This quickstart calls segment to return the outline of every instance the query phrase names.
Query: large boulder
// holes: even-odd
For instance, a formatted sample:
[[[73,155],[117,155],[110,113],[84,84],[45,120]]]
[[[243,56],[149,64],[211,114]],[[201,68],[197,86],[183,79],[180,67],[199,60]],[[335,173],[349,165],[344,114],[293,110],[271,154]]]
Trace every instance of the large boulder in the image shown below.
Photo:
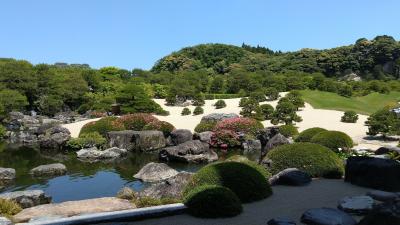
[[[374,205],[374,201],[371,197],[367,196],[353,196],[351,197],[346,197],[340,200],[338,206],[339,209],[346,212],[354,214],[361,215],[365,214],[372,210],[372,209]]]
[[[282,134],[279,133],[275,135],[267,142],[266,147],[266,151],[268,151],[278,146],[286,144],[290,144],[292,142],[289,139],[282,135]]]
[[[226,119],[237,118],[240,116],[234,113],[211,113],[213,114],[209,114],[202,117],[201,122],[216,122],[221,121]]]
[[[5,199],[12,200],[16,202],[23,208],[27,208],[43,204],[47,204],[51,202],[51,197],[47,196],[42,190],[28,190],[24,191],[19,191],[11,192],[0,194],[0,198]]]
[[[98,150],[97,147],[94,147],[90,148],[82,149],[77,152],[76,152],[78,159],[82,160],[83,161],[93,162],[100,161],[110,161],[121,158],[127,155],[127,151],[126,149],[122,149],[115,147],[110,148],[102,151]]]
[[[193,139],[193,135],[191,131],[187,129],[177,129],[173,131],[172,131],[170,135],[173,145],[178,145],[184,143]]]
[[[382,204],[376,205],[373,210],[360,221],[358,225],[396,225],[400,224],[400,199],[390,202],[386,202]]]
[[[301,222],[308,225],[354,225],[357,223],[356,222],[351,216],[344,212],[340,210],[331,208],[314,208],[316,209],[310,209],[305,212],[305,214],[304,212],[301,218]]]
[[[40,147],[41,149],[56,150],[60,150],[66,145],[67,141],[71,138],[70,131],[66,128],[60,126],[56,126],[47,130],[45,134],[41,136],[40,135],[39,141]]]
[[[193,140],[181,144],[176,146],[167,147],[161,150],[159,154],[160,160],[167,161],[174,161],[190,163],[197,163],[212,162],[218,160],[218,155],[213,151],[209,148],[209,144],[202,142],[199,140]]]
[[[345,181],[356,185],[363,186],[385,191],[400,191],[400,163],[394,160],[388,159],[384,159],[368,157],[350,157],[347,161],[346,165],[345,174]]]
[[[15,179],[16,173],[15,169],[11,168],[1,168],[0,166],[0,183],[3,182],[8,182]]]
[[[204,131],[206,132],[196,133],[194,134],[194,138],[195,140],[199,140],[206,143],[210,144],[211,143],[211,139],[214,134],[214,132],[210,131]]]
[[[13,217],[14,221],[18,223],[26,222],[31,221],[31,219],[47,217],[58,217],[63,218],[78,215],[97,213],[127,210],[136,208],[134,204],[128,200],[121,199],[113,197],[106,197],[102,198],[90,199],[75,201],[70,201],[59,203],[50,204],[42,205],[23,210],[14,216]]]
[[[281,185],[300,186],[309,184],[312,180],[311,176],[307,173],[300,170],[296,168],[288,168],[274,175],[269,179],[269,183],[272,185]]]
[[[129,150],[129,151],[136,150],[147,152],[148,151],[153,151],[162,148],[166,146],[166,141],[164,136],[161,131],[138,131],[127,130],[123,131],[113,131],[108,133],[108,136],[110,147],[116,147]]]
[[[247,152],[250,152],[257,151],[261,150],[262,146],[260,140],[246,140],[242,142],[242,149]]]
[[[33,174],[31,175],[37,177],[48,176],[55,176],[64,175],[67,173],[67,169],[65,165],[60,163],[54,163],[56,164],[41,165],[30,170],[30,174]]]
[[[178,172],[167,165],[163,163],[156,163],[152,162],[147,164],[139,171],[139,172],[134,175],[134,178],[141,180],[145,182],[155,182],[167,179],[174,176],[178,174]]]
[[[183,172],[178,173],[178,174],[163,181],[155,183],[138,193],[139,197],[150,197],[158,199],[163,198],[168,198],[179,199],[182,197],[182,193],[185,187],[191,178],[193,174],[192,173],[184,172]]]

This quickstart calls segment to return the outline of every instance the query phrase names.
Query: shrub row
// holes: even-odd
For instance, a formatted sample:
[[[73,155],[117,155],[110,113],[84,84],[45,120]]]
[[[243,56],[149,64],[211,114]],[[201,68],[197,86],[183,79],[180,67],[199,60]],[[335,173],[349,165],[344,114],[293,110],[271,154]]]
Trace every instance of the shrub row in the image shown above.
[[[238,94],[204,94],[206,100],[221,99],[227,99],[238,98],[241,96]]]

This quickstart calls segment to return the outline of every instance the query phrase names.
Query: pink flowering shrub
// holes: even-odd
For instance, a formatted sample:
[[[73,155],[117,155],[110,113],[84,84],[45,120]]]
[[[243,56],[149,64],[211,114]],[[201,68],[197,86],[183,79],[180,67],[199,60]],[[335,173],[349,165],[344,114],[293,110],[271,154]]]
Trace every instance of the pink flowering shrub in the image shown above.
[[[263,125],[258,121],[254,119],[250,118],[238,117],[240,118],[232,118],[223,120],[217,123],[214,129],[214,131],[225,130],[229,130],[238,133],[243,133],[247,135],[256,135],[257,131],[263,129]]]
[[[240,146],[241,143],[240,143],[238,135],[234,131],[228,130],[217,130],[219,131],[215,131],[211,137],[211,146],[216,147],[223,147],[221,146],[226,145],[229,147],[233,147]]]
[[[135,113],[133,114],[129,114],[119,117],[116,122],[120,123],[124,125],[125,129],[130,130],[134,130],[139,131],[143,130],[144,126],[150,123],[154,122],[159,121],[157,118],[150,114],[144,113]]]

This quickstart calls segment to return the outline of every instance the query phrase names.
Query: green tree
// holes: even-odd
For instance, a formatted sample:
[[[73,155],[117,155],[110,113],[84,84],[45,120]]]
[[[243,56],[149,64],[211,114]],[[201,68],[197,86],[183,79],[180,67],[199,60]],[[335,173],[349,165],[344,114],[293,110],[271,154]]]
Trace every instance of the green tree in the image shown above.
[[[302,118],[296,114],[297,109],[296,108],[291,102],[287,101],[283,101],[279,102],[272,116],[271,123],[275,125],[279,124],[280,123],[285,123],[286,125],[293,124],[293,122],[301,122]]]
[[[27,105],[29,104],[26,97],[17,91],[15,90],[5,89],[0,91],[0,103],[3,107],[4,111],[4,113],[7,113],[13,111],[19,111],[24,110]]]
[[[275,100],[279,98],[279,93],[277,89],[273,87],[270,87],[265,89],[265,93],[269,101],[271,101]]]
[[[205,97],[203,93],[201,92],[196,94],[195,94],[192,100],[192,105],[195,106],[203,106],[205,103]]]
[[[265,120],[269,120],[272,119],[273,114],[274,112],[274,108],[269,104],[262,104],[261,106],[260,104],[260,109]]]
[[[381,134],[385,137],[388,135],[399,135],[400,133],[400,117],[394,112],[390,109],[386,108],[384,108],[370,115],[365,123],[366,126],[368,126],[368,130],[367,134],[375,136],[376,135]]]
[[[242,117],[246,117],[253,118],[259,120],[263,120],[264,118],[260,107],[258,101],[252,98],[249,98],[245,100],[244,101],[241,107],[242,107],[242,110],[240,111],[240,115],[244,116]]]
[[[223,93],[224,91],[224,79],[220,76],[216,76],[212,81],[210,87],[210,93]]]

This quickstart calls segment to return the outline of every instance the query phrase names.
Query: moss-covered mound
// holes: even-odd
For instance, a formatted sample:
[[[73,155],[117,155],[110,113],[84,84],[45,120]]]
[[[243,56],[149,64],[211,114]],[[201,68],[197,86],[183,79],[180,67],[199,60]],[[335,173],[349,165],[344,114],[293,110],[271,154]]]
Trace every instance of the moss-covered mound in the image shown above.
[[[271,176],[271,174],[266,168],[259,164],[255,162],[250,160],[246,157],[241,155],[234,155],[230,157],[225,161],[232,161],[244,163],[252,167],[257,170],[262,174],[264,175],[266,179],[269,179]]]
[[[317,134],[324,131],[328,131],[326,129],[317,127],[313,127],[305,130],[301,132],[300,133],[296,138],[295,141],[298,142],[310,142],[313,137]]]
[[[296,143],[292,144],[282,145],[273,149],[268,153],[266,157],[272,161],[271,169],[270,170],[273,175],[285,169],[290,168],[297,168],[304,171],[308,173],[313,177],[340,178],[342,177],[344,171],[344,167],[343,162],[335,153],[326,147],[318,144],[310,143]]]
[[[240,201],[236,194],[229,189],[225,187],[214,185],[203,185],[193,189],[189,193],[184,200],[184,204],[188,207],[190,214],[199,217],[213,218],[222,217],[230,217],[238,215],[242,212],[242,206]]]
[[[342,132],[338,131],[324,131],[315,135],[311,140],[312,143],[314,143],[322,145],[329,148],[334,151],[337,152],[339,148],[344,149],[349,149],[353,146],[353,142],[351,138],[346,134]]]
[[[111,131],[116,131],[123,130],[125,129],[124,125],[118,122],[116,117],[106,117],[97,121],[91,122],[84,125],[81,130],[79,135],[80,137],[84,134],[96,132],[103,136],[104,137],[106,137],[107,133]]]
[[[192,178],[185,189],[184,196],[190,192],[194,188],[203,185],[218,185],[226,187],[232,190],[239,198],[243,203],[264,199],[272,194],[272,190],[264,175],[253,167],[245,163],[227,161],[225,162],[221,162],[208,165],[199,170]]]
[[[298,135],[299,133],[297,128],[293,125],[283,125],[279,127],[279,132],[284,136],[288,138],[289,137],[293,137]]]

